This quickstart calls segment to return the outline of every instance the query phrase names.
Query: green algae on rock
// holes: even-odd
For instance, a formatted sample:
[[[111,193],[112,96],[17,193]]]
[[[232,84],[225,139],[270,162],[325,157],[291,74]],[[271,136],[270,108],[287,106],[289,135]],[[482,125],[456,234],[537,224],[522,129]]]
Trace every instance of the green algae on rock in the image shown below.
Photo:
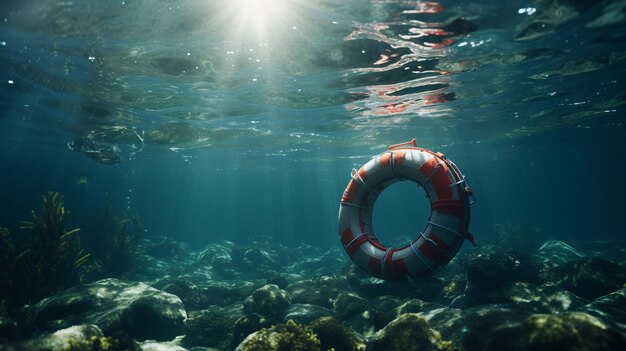
[[[366,345],[363,339],[356,334],[352,329],[334,317],[322,317],[315,320],[307,326],[316,334],[320,341],[322,350],[328,350],[332,349],[336,351],[360,351],[365,350]]]
[[[16,343],[2,345],[2,350],[7,351],[22,351],[26,350],[31,351],[116,351],[120,350],[129,351],[137,351],[141,350],[138,344],[126,335],[121,335],[110,337],[103,336],[102,331],[95,325],[88,324],[84,325],[77,325],[35,338]]]
[[[406,313],[391,322],[385,327],[376,333],[373,338],[367,346],[367,351],[391,351],[395,350],[414,351],[451,351],[456,349],[450,341],[443,340],[438,332],[431,329],[425,319],[414,313]]]
[[[256,332],[246,337],[243,341],[236,349],[236,351],[320,351],[320,341],[312,330],[306,327],[301,326],[290,320],[284,324],[279,324]]]
[[[291,304],[290,296],[288,292],[279,288],[278,286],[272,284],[268,284],[253,292],[253,293],[244,300],[244,313],[256,313],[278,321],[282,320],[283,315],[288,306]]]
[[[588,314],[580,312],[571,312],[555,315],[537,314],[532,316],[526,321],[525,326],[529,351],[568,350],[576,351],[613,350],[622,350],[626,349],[626,341],[619,331],[600,320]]]

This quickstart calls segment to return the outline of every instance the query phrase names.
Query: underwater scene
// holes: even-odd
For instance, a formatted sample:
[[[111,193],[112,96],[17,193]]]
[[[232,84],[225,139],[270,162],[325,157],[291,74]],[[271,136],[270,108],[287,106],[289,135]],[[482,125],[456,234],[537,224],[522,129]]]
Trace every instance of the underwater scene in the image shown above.
[[[106,350],[189,351],[230,350],[246,351],[527,350],[626,350],[626,185],[626,1],[534,0],[433,1],[377,0],[1,0],[0,13],[0,351],[102,351]]]

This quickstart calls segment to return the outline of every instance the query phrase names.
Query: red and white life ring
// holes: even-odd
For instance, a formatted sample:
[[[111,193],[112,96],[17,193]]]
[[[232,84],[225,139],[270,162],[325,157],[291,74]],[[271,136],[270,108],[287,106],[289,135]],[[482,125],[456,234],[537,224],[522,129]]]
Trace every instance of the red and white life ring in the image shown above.
[[[344,248],[356,265],[373,276],[387,280],[402,280],[408,277],[414,277],[427,275],[446,265],[457,253],[465,239],[469,240],[475,245],[474,237],[469,233],[470,207],[475,201],[472,191],[456,165],[442,154],[418,147],[414,138],[411,142],[394,145],[362,166],[359,170],[352,169],[352,178],[342,196],[339,214],[339,235]],[[372,213],[375,201],[381,192],[390,185],[401,180],[408,180],[416,182],[425,190],[430,202],[430,214],[426,228],[418,237],[405,246],[398,248],[385,247],[377,239],[372,227]]]

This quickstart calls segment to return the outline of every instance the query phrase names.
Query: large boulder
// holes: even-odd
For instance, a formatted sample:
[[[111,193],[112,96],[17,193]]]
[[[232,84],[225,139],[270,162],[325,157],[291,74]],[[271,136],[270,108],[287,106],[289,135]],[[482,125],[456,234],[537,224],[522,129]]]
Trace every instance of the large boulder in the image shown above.
[[[122,331],[139,340],[151,339],[158,340],[170,340],[177,336],[185,333],[185,322],[187,315],[182,302],[177,296],[158,290],[144,283],[133,283],[111,278],[88,284],[73,287],[60,294],[43,300],[28,308],[37,326],[48,330],[53,331],[81,324],[95,324],[107,335]]]
[[[513,254],[485,253],[468,255],[464,263],[467,273],[468,283],[472,285],[477,286],[493,288],[497,288],[510,282],[519,280],[523,275],[523,267],[521,262]]]
[[[78,325],[59,330],[53,333],[44,335],[31,339],[16,343],[0,345],[0,349],[4,351],[66,351],[70,350],[75,351],[117,350],[138,351],[140,350],[139,346],[131,339],[127,337],[119,337],[115,338],[109,337],[104,337],[101,330],[96,325]]]
[[[495,305],[489,305],[470,308],[463,310],[445,307],[420,313],[418,314],[424,317],[432,328],[440,332],[443,338],[450,341],[468,351],[508,350],[513,351],[523,351],[524,332],[523,324],[532,313],[522,308],[513,308]]]
[[[366,345],[364,340],[360,337],[350,328],[337,319],[332,317],[322,317],[310,323],[308,327],[316,334],[320,341],[321,350],[328,350],[333,349],[336,351],[360,351],[365,350]]]
[[[162,290],[177,296],[182,300],[187,311],[197,310],[201,310],[209,306],[209,299],[204,291],[196,285],[190,281],[185,279],[180,279],[165,284],[161,287],[157,286]]]
[[[222,349],[227,349],[233,338],[233,326],[237,319],[242,316],[242,308],[240,304],[238,308],[222,308],[214,307],[210,309],[190,312],[186,324],[186,334],[182,344],[186,347],[202,346],[205,347],[214,347]]]
[[[262,329],[271,327],[272,323],[266,317],[256,314],[248,314],[243,316],[236,320],[233,326],[233,335],[231,345],[238,345],[249,335]]]
[[[253,292],[253,293],[244,300],[244,312],[247,314],[258,314],[278,321],[282,320],[285,311],[291,303],[290,294],[286,291],[281,289],[277,286],[272,284],[268,284]]]
[[[279,324],[266,329],[261,330],[251,334],[243,340],[236,349],[236,351],[250,351],[279,350],[302,351],[320,351],[320,342],[316,335],[308,328],[297,324],[293,321],[289,321],[285,324]]]
[[[393,351],[397,350],[410,351],[430,351],[455,350],[451,342],[443,340],[438,332],[431,329],[425,319],[414,313],[408,313],[402,315],[393,321],[376,333],[367,346],[366,351]]]
[[[618,331],[600,320],[588,314],[579,312],[571,312],[556,315],[552,314],[551,315],[541,314],[531,316],[525,323],[528,349],[530,351],[549,351],[572,350],[581,351],[622,350],[626,350],[626,341]]]
[[[366,309],[368,305],[368,301],[354,293],[349,292],[345,292],[338,295],[334,303],[334,308],[337,314],[342,318],[349,317],[353,315],[358,314],[362,312]]]

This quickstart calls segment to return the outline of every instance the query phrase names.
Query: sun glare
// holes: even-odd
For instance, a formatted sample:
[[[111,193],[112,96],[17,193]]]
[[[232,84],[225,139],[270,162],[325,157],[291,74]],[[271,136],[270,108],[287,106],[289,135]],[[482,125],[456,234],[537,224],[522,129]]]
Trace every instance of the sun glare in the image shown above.
[[[224,14],[222,19],[231,23],[233,30],[233,35],[238,36],[242,36],[257,37],[266,41],[273,30],[280,30],[287,26],[290,19],[293,15],[290,10],[289,5],[290,0],[223,0]]]

